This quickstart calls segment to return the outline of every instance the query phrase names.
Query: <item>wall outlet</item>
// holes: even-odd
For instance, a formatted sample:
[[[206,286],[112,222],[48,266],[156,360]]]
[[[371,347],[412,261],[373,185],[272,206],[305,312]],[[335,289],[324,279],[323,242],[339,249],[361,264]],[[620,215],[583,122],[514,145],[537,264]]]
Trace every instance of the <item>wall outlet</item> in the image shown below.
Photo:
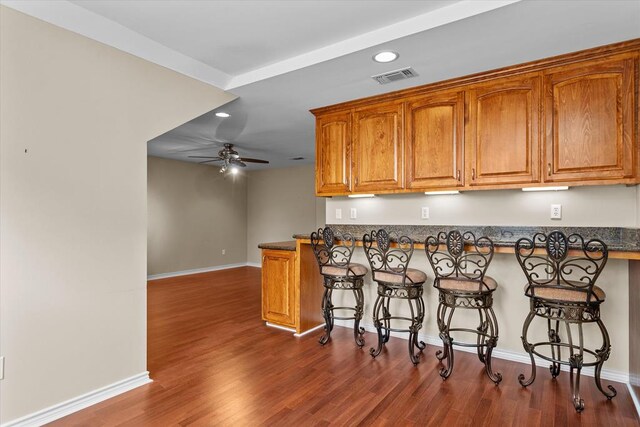
[[[0,380],[4,379],[4,356],[3,356],[1,357],[0,358]]]
[[[351,208],[350,211],[350,219],[356,219],[357,217],[357,212],[356,208]]]
[[[226,255],[226,249],[222,249],[222,255]]]
[[[336,208],[335,213],[335,218],[338,219],[342,219],[342,209],[338,208]]]
[[[550,219],[561,219],[562,217],[562,205],[558,204],[552,204],[550,207]]]
[[[421,210],[421,219],[429,219],[429,208],[427,207],[422,207]]]

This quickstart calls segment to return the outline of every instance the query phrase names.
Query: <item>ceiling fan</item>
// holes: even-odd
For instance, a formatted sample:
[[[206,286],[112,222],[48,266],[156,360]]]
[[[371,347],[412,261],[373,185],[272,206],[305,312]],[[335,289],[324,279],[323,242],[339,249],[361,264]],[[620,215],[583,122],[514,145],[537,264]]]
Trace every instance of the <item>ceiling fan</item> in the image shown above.
[[[218,152],[218,156],[214,157],[206,156],[188,156],[189,158],[210,159],[200,162],[201,164],[213,162],[224,162],[219,172],[224,174],[228,170],[234,174],[238,172],[238,167],[246,167],[246,163],[257,163],[268,164],[269,161],[260,159],[256,159],[244,157],[240,157],[239,153],[233,149],[233,144],[229,143],[224,143],[224,148]]]

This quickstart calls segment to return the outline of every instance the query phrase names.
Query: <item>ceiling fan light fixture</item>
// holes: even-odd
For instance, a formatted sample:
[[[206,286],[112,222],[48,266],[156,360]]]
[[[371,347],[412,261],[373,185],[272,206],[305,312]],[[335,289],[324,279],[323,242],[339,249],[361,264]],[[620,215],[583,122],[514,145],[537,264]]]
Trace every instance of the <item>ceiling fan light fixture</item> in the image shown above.
[[[239,171],[239,170],[236,166],[230,168],[230,173],[234,175],[237,175]]]
[[[230,117],[230,114],[225,112],[217,112],[214,114],[218,117],[222,118],[226,118]]]
[[[376,62],[381,63],[387,63],[395,61],[399,56],[400,55],[396,52],[392,51],[383,51],[374,55],[372,59]]]

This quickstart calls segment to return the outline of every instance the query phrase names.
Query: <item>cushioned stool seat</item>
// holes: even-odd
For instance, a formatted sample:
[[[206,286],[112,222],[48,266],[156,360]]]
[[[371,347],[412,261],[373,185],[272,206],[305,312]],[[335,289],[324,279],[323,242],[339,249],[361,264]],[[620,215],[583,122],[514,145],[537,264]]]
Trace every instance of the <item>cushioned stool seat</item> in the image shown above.
[[[466,292],[475,292],[479,293],[496,291],[497,287],[497,282],[492,278],[488,276],[484,276],[483,283],[481,286],[479,281],[461,278],[444,278],[440,279],[438,288],[446,290]]]
[[[581,302],[585,303],[598,301],[601,302],[605,300],[606,296],[605,292],[600,287],[596,286],[593,287],[593,294],[590,299],[590,301],[587,301],[588,292],[575,289],[544,287],[539,286],[526,290],[530,286],[525,284],[525,294],[526,296],[549,300],[568,302]]]
[[[336,266],[332,266],[328,265],[321,268],[321,274],[325,275],[334,276],[364,276],[369,271],[364,265],[355,263],[351,263],[347,266],[342,267]]]
[[[395,272],[391,270],[383,271],[374,271],[373,278],[375,281],[379,281],[396,284],[403,284],[404,276],[402,271]],[[415,269],[411,268],[407,268],[406,273],[406,280],[405,284],[419,284],[424,283],[427,279],[427,275],[422,271]]]

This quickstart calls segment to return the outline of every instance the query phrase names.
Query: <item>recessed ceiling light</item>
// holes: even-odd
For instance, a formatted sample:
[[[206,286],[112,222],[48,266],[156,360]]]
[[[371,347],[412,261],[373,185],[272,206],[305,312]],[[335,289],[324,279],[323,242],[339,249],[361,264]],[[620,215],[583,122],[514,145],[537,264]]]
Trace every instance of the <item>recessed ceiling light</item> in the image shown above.
[[[229,114],[225,112],[218,112],[214,114],[218,117],[225,118],[230,117],[230,114]]]
[[[395,60],[399,57],[399,54],[395,52],[391,51],[382,51],[373,56],[373,60],[380,63],[386,63],[391,62]]]

